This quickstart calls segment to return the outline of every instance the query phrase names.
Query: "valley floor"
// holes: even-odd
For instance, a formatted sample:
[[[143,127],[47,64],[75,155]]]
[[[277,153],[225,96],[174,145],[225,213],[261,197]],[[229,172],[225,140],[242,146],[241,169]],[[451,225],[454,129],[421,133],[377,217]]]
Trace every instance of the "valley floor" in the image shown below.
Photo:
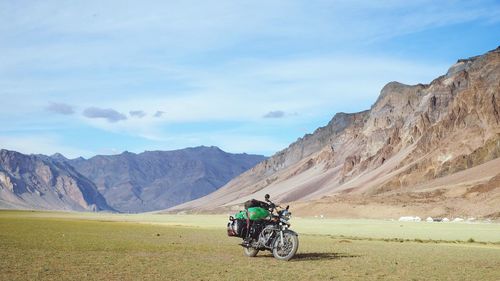
[[[406,223],[370,220],[330,220],[293,218],[292,227],[299,232],[300,246],[297,256],[289,262],[278,262],[268,253],[261,253],[255,258],[244,257],[238,239],[226,237],[224,228],[227,217],[204,215],[168,215],[150,214],[128,215],[15,211],[0,211],[0,280],[285,280],[497,280],[500,275],[500,224],[472,224]]]

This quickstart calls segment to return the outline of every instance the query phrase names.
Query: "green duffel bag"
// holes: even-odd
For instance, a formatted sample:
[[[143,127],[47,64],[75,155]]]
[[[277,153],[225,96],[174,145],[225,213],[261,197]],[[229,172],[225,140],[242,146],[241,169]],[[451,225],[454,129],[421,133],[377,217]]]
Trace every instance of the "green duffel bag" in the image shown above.
[[[236,213],[234,217],[236,219],[242,220],[246,220],[247,218],[246,211],[241,211],[237,213]]]
[[[255,221],[253,220],[258,220],[266,218],[269,214],[269,212],[267,209],[259,207],[250,207],[252,208],[248,208],[248,215],[250,220]],[[237,219],[247,219],[247,212],[245,211],[240,211],[239,213],[235,214],[234,218]]]
[[[250,220],[258,220],[266,218],[269,214],[269,211],[264,208],[258,207],[250,207],[252,208],[248,208],[248,215]]]

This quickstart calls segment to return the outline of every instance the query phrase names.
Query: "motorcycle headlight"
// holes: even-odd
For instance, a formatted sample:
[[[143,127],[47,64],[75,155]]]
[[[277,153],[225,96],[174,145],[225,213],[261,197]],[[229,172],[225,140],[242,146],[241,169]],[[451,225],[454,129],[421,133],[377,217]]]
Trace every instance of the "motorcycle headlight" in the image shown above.
[[[291,218],[291,212],[290,212],[286,210],[284,212],[283,210],[282,216],[288,220]]]
[[[291,213],[287,210],[283,210],[279,212],[279,218],[280,222],[287,225],[288,227],[289,225],[289,223],[288,222],[291,216]]]

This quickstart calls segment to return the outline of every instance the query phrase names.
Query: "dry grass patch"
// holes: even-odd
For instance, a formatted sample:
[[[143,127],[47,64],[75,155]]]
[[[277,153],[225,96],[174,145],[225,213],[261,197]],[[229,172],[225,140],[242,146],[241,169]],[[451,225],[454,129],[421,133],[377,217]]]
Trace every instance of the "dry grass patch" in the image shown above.
[[[355,239],[320,235],[299,235],[301,244],[296,258],[288,262],[281,262],[274,259],[270,253],[261,253],[255,258],[244,257],[238,239],[227,237],[222,229],[153,225],[128,222],[100,221],[60,218],[19,216],[2,216],[0,211],[0,280],[260,280],[481,280],[497,280],[500,275],[500,246],[491,244],[485,245],[474,243],[421,243],[417,241],[406,241],[402,243],[390,243],[380,240]]]

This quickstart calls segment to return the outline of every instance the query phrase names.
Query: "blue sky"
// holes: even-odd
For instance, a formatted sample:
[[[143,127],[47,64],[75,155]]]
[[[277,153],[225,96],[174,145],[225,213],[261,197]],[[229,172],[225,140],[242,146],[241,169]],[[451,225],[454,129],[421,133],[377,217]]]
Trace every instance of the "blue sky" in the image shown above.
[[[0,147],[24,152],[49,154],[60,152],[69,157],[115,154],[123,151],[168,150],[201,145],[216,145],[227,151],[271,155],[302,136],[327,123],[336,112],[355,112],[370,108],[384,84],[394,81],[410,84],[429,82],[446,71],[457,59],[479,55],[500,45],[500,1],[239,1],[0,1]]]

